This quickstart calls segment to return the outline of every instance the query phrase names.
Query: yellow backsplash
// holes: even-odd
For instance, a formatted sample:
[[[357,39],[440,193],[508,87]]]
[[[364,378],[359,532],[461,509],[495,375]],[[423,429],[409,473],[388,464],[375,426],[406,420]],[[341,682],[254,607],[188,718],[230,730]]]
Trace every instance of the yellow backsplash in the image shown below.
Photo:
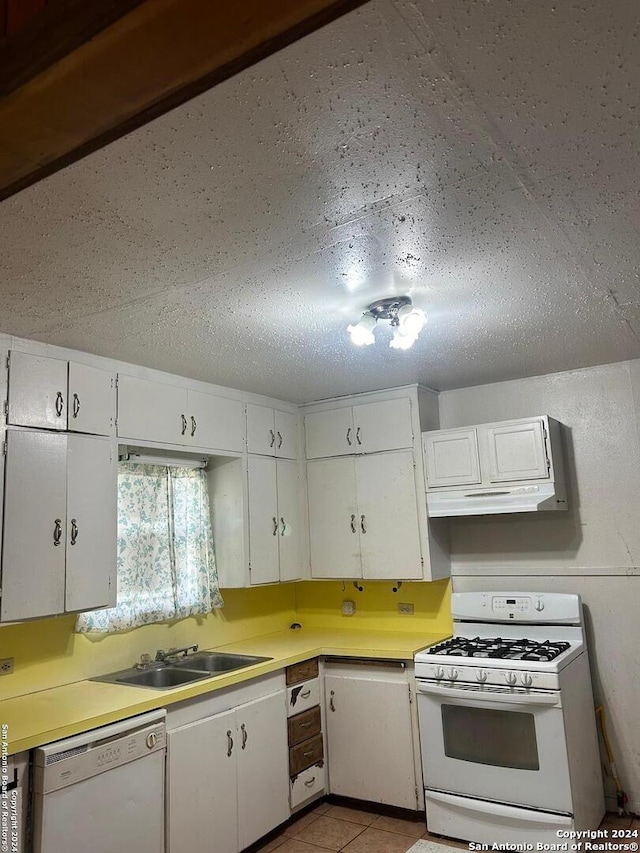
[[[156,650],[196,643],[202,648],[210,648],[287,629],[294,620],[308,627],[348,628],[367,630],[447,632],[451,630],[450,603],[450,584],[446,580],[433,583],[404,583],[398,592],[393,592],[394,582],[362,582],[363,592],[357,591],[349,581],[328,581],[291,583],[245,590],[223,590],[225,609],[201,619],[191,618],[168,624],[149,625],[119,634],[86,636],[74,633],[75,616],[66,616],[4,626],[0,626],[0,658],[14,657],[16,671],[0,678],[0,700],[82,680],[131,666],[145,652],[153,655]],[[356,603],[356,615],[348,617],[341,615],[341,604],[347,598]],[[397,602],[414,604],[415,612],[410,616],[398,615]]]

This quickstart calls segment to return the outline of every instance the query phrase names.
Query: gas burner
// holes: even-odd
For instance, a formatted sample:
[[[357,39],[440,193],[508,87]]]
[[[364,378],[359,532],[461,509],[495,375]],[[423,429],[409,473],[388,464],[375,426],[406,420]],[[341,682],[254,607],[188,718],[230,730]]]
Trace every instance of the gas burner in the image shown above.
[[[428,654],[442,655],[457,657],[486,658],[531,661],[551,661],[570,648],[569,642],[548,640],[536,641],[528,639],[476,638],[455,637],[428,649]]]

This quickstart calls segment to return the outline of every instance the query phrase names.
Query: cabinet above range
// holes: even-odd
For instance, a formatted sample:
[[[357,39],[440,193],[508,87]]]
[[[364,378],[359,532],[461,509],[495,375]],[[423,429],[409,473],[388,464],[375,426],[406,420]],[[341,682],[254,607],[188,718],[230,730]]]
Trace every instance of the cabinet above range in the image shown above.
[[[427,504],[430,517],[509,513],[567,509],[561,442],[561,424],[547,415],[422,433],[427,486]]]

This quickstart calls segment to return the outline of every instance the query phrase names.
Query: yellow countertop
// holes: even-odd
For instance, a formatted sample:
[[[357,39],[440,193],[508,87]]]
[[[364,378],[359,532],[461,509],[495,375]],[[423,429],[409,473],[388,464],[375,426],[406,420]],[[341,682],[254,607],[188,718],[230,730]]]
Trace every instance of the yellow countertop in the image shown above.
[[[9,699],[0,702],[0,725],[7,726],[8,753],[12,754],[142,713],[234,685],[315,656],[334,656],[410,660],[417,651],[450,636],[443,633],[316,629],[301,629],[283,631],[217,647],[220,651],[266,656],[273,659],[237,671],[168,690],[158,690],[86,680]]]

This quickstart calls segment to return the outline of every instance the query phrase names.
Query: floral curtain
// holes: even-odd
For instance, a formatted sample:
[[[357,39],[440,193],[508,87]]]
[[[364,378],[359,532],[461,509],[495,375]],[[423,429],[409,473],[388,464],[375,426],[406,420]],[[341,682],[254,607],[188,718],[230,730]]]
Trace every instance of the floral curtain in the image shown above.
[[[110,632],[127,630],[141,625],[207,613],[223,606],[217,580],[206,478],[203,469],[184,468],[120,462],[118,476],[118,549],[117,562],[118,596],[116,607],[79,614],[76,626],[78,632]]]

